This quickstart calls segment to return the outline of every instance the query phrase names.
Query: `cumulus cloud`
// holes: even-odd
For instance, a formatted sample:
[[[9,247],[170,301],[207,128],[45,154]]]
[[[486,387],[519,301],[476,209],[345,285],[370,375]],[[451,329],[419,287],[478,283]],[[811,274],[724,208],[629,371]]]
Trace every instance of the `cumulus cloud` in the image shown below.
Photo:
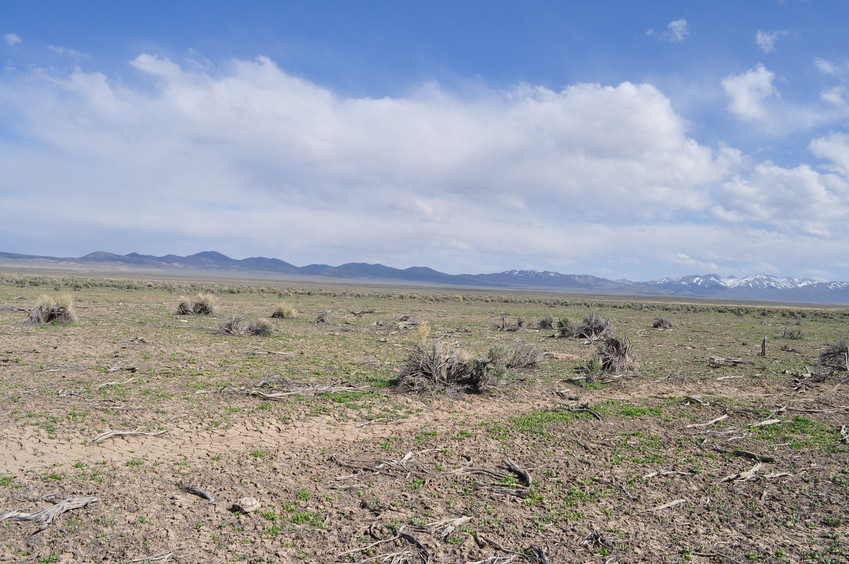
[[[829,235],[846,215],[840,195],[845,188],[846,140],[836,135],[812,142],[811,153],[826,162],[823,172],[808,166],[785,169],[768,162],[752,168],[743,154],[729,147],[709,148],[696,142],[666,96],[652,84],[574,84],[559,90],[525,84],[464,98],[431,83],[400,97],[350,97],[286,72],[269,59],[235,60],[221,67],[187,66],[145,53],[131,62],[136,82],[76,68],[65,75],[46,70],[10,74],[0,79],[0,123],[8,133],[0,142],[0,209],[4,210],[0,241],[76,246],[74,250],[55,249],[56,254],[80,254],[105,247],[116,252],[192,252],[212,248],[234,256],[275,256],[298,264],[362,260],[399,266],[426,265],[452,272],[491,271],[525,265],[567,272],[608,270],[619,276],[659,260],[668,265],[727,265],[753,257],[759,261],[808,260],[822,249],[835,250]],[[30,219],[42,213],[45,201],[63,210],[63,222],[33,227]],[[816,249],[792,245],[801,237],[827,241]]]
[[[778,31],[768,32],[757,30],[755,41],[760,50],[767,54],[774,52],[776,48],[776,44],[777,40],[790,34],[786,31]]]
[[[655,37],[659,40],[675,43],[683,42],[690,33],[689,26],[687,20],[683,18],[672,21],[667,24],[667,28],[665,32],[657,32],[652,29],[646,31],[646,35]]]
[[[745,121],[767,121],[768,115],[764,103],[767,99],[777,97],[778,93],[773,84],[776,75],[760,64],[744,73],[725,77],[721,82],[726,94],[730,99],[728,110],[738,118]]]
[[[21,38],[16,34],[12,33],[8,33],[4,35],[4,40],[7,45],[12,46],[16,45],[22,42]]]

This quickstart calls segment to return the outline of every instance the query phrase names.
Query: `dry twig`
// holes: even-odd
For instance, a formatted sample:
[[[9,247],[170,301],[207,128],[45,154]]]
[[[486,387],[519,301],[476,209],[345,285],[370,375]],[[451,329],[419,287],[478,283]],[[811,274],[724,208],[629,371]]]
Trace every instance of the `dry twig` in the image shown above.
[[[132,436],[136,435],[155,436],[161,435],[167,432],[167,429],[155,432],[129,431],[108,431],[92,439],[92,443],[96,444],[117,436]]]

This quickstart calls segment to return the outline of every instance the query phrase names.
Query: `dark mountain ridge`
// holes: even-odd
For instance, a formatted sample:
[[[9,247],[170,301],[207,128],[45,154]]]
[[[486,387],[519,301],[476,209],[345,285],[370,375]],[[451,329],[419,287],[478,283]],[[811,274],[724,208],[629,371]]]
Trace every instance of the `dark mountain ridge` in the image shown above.
[[[299,267],[275,258],[257,257],[234,259],[215,251],[205,251],[186,256],[171,255],[157,256],[134,253],[123,255],[99,251],[75,259],[0,252],[0,260],[13,263],[35,262],[39,264],[114,265],[143,268],[279,274],[289,277],[319,277],[337,279],[414,283],[472,287],[555,291],[598,294],[775,301],[781,302],[833,304],[849,304],[849,282],[822,282],[809,279],[784,278],[761,274],[744,277],[723,277],[715,274],[691,275],[676,279],[667,278],[645,282],[607,279],[590,275],[563,274],[549,271],[517,270],[486,274],[446,274],[427,267],[414,267],[398,269],[380,264],[348,263],[338,266],[315,264]]]

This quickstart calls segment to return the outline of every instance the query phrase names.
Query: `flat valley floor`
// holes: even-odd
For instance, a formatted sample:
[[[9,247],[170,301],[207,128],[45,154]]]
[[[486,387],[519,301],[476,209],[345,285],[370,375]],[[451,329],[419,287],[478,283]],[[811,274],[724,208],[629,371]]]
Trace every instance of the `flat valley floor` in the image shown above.
[[[821,366],[820,355],[849,337],[849,309],[794,306],[636,300],[544,294],[258,282],[167,280],[0,273],[0,562],[378,562],[382,563],[633,562],[849,562],[849,384],[844,366]],[[537,367],[511,370],[505,383],[482,393],[413,393],[395,384],[413,347],[438,343],[483,358],[492,347],[529,343],[546,353]],[[576,322],[592,313],[610,319],[612,334],[630,339],[639,367],[625,374],[588,373],[600,342],[558,337],[547,321],[565,318]],[[42,295],[71,295],[78,320],[71,324],[29,325],[21,323]],[[271,323],[271,336],[221,335],[220,326],[234,317]],[[201,292],[214,295],[214,315],[176,315],[178,303]],[[271,313],[283,302],[299,312],[296,318],[271,319]],[[254,498],[260,507],[247,513],[236,507],[243,498]],[[652,328],[659,317],[671,322],[671,329]]]

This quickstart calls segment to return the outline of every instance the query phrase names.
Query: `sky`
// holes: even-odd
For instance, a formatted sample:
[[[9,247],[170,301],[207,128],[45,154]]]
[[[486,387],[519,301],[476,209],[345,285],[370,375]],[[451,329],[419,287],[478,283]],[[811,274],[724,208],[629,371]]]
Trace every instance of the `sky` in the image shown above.
[[[426,266],[451,274],[528,269],[643,281],[694,274],[746,275],[759,274],[849,281],[849,2],[842,0],[715,0],[711,2],[596,0],[592,2],[477,0],[259,0],[0,1],[0,252],[76,257],[95,251],[164,255],[216,250],[234,258],[273,257],[295,264],[365,262],[397,267]]]

